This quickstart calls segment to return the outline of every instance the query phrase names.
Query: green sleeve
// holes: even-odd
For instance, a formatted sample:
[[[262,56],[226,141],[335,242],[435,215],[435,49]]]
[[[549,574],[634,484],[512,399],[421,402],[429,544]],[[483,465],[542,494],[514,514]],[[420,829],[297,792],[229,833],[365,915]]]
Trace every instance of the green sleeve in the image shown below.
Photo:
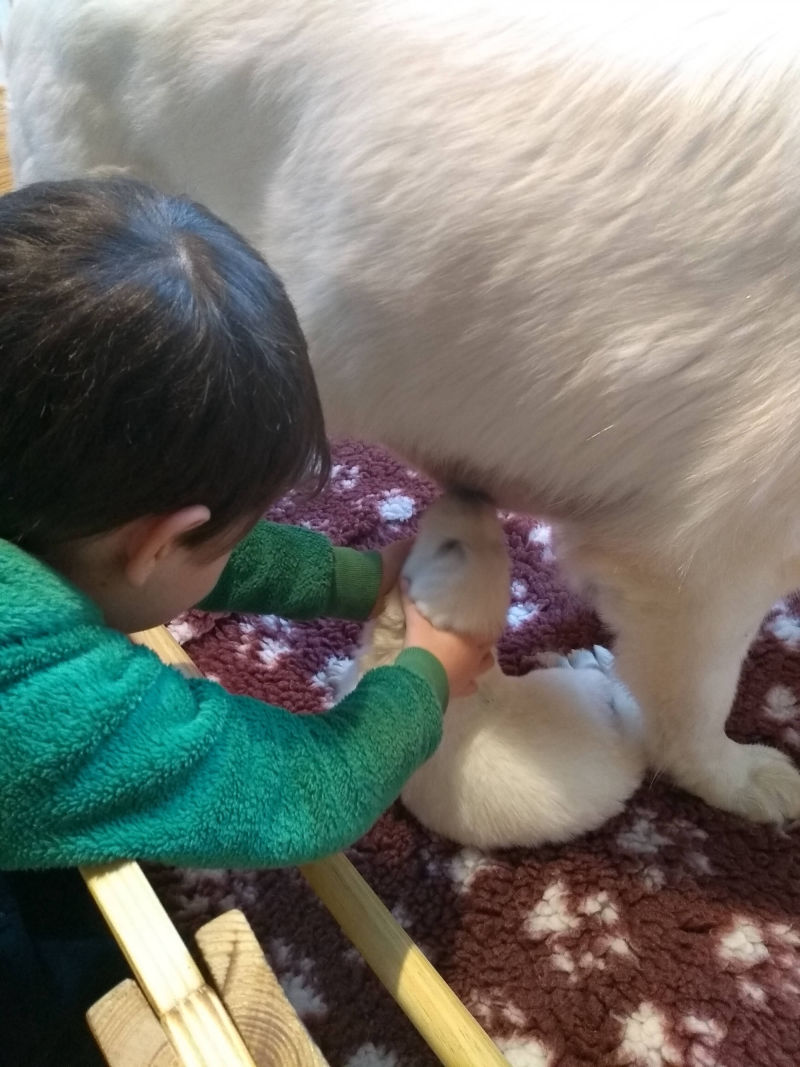
[[[260,521],[245,539],[237,545],[215,588],[198,606],[206,610],[278,615],[292,619],[334,617],[362,620],[368,617],[377,599],[382,573],[379,552],[363,552],[348,548],[336,548],[321,534],[298,527]]]
[[[421,649],[404,652],[396,665],[374,669],[334,709],[320,715],[297,715],[246,697],[233,696],[211,681],[188,679],[160,662],[153,653],[97,626],[73,630],[59,660],[27,677],[23,696],[0,689],[6,722],[0,759],[0,869],[77,865],[128,858],[194,866],[275,866],[305,862],[346,847],[360,837],[397,796],[410,774],[432,754],[440,738],[446,683],[440,663]]]

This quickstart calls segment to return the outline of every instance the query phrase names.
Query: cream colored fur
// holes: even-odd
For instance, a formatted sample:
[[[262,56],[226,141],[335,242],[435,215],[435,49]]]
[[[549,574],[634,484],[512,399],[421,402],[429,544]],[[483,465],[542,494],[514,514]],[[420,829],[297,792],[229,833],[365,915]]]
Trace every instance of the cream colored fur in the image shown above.
[[[18,0],[12,12],[8,52],[13,164],[18,181],[85,174],[115,167],[201,199],[254,240],[284,277],[306,329],[331,427],[385,443],[446,482],[468,483],[506,506],[547,515],[563,524],[565,559],[619,633],[617,667],[644,710],[651,759],[710,803],[760,820],[800,815],[800,776],[785,757],[763,746],[737,746],[723,732],[743,655],[772,601],[798,583],[800,440],[800,8],[788,3],[482,0]]]
[[[563,666],[535,670],[522,677],[505,676],[497,665],[479,680],[477,693],[451,701],[445,717],[442,742],[432,757],[410,778],[401,795],[406,806],[425,826],[458,842],[484,848],[534,845],[563,841],[593,829],[620,812],[641,781],[645,767],[640,718],[634,702],[610,672],[611,654],[599,649],[595,654],[585,651],[562,660]],[[466,630],[497,635],[504,622],[505,610],[497,617],[496,604],[508,600],[508,568],[502,530],[491,507],[445,495],[427,512],[404,572],[420,607],[433,617],[455,595]],[[393,662],[403,645],[405,627],[399,596],[394,593],[380,617],[368,629],[354,668],[342,681],[342,696],[367,669]]]

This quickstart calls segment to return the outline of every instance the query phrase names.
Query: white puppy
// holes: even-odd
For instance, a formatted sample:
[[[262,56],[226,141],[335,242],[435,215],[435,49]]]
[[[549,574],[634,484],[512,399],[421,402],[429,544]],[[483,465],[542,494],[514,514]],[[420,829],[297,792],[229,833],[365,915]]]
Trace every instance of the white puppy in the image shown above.
[[[709,802],[760,820],[800,815],[800,776],[785,756],[763,745],[736,745],[724,732],[744,653],[766,610],[799,580],[800,522],[800,7],[782,2],[507,0],[19,0],[13,7],[8,44],[11,149],[17,181],[74,176],[116,168],[202,200],[254,241],[284,278],[306,330],[331,427],[385,443],[447,484],[473,486],[503,505],[563,522],[565,559],[596,594],[598,608],[618,633],[617,668],[644,711],[650,760]]]
[[[505,676],[497,665],[480,678],[474,695],[452,699],[445,717],[442,742],[436,752],[411,778],[402,792],[403,803],[427,827],[462,844],[485,848],[534,845],[563,841],[595,828],[618,813],[643,778],[645,763],[638,712],[632,699],[610,673],[611,654],[601,650],[573,655],[560,666],[537,670],[521,677]],[[467,632],[497,637],[504,623],[508,599],[508,566],[502,529],[492,508],[477,501],[444,496],[431,507],[422,520],[419,535],[404,571],[415,603],[433,621],[443,612]],[[393,594],[380,617],[369,627],[353,670],[342,680],[342,696],[367,669],[392,662],[403,646],[404,622],[399,596]]]

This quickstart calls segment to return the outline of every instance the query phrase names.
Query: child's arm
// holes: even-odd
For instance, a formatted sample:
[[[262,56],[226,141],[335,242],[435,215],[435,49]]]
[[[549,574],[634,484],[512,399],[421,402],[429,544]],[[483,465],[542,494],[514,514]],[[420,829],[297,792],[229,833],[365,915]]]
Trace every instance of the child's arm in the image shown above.
[[[381,584],[382,566],[380,553],[333,547],[327,538],[318,533],[301,528],[260,521],[235,549],[215,588],[198,606],[207,610],[222,610],[262,614],[272,613],[293,619],[335,617],[362,620],[368,617],[377,600]]]
[[[189,680],[159,662],[154,654],[101,627],[70,631],[71,653],[51,662],[44,643],[42,669],[28,675],[23,692],[0,686],[4,719],[0,763],[0,868],[59,866],[132,858],[199,866],[260,866],[294,864],[338,850],[356,840],[395,799],[407,778],[433,751],[440,738],[442,711],[447,699],[447,678],[437,659],[418,648],[405,651],[394,666],[375,669],[335,709],[317,716],[296,715],[249,698],[232,696],[210,681]]]

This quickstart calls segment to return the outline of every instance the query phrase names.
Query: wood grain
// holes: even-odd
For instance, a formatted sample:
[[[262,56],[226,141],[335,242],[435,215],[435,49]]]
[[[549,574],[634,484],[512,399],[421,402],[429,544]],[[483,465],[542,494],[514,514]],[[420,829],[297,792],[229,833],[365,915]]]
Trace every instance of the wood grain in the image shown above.
[[[340,854],[300,867],[302,874],[387,989],[441,1062],[448,1067],[508,1067],[508,1062],[493,1042],[347,859]]]
[[[123,982],[90,1008],[86,1018],[110,1067],[235,1067],[326,1067],[323,1058],[287,1000],[242,912],[230,911],[197,931],[196,939],[217,990],[208,986],[137,863],[123,862],[81,870],[92,893],[139,983]]]
[[[218,1067],[222,1064],[258,1067],[215,992],[207,984],[138,864],[121,861],[105,865],[81,868],[81,874],[127,960],[143,993],[174,1048],[183,1067]]]
[[[205,925],[194,935],[214,984],[256,1063],[278,1067],[325,1067],[325,1061],[286,997],[274,973],[267,963],[257,939],[241,910],[230,910]]]
[[[94,1004],[87,1013],[87,1021],[94,1037],[108,1064],[114,1067],[181,1067],[180,1061],[172,1045],[136,982],[131,979],[125,979]]]
[[[6,106],[5,89],[0,86],[0,194],[10,191],[13,186],[12,174],[10,160],[8,154],[6,136]]]

